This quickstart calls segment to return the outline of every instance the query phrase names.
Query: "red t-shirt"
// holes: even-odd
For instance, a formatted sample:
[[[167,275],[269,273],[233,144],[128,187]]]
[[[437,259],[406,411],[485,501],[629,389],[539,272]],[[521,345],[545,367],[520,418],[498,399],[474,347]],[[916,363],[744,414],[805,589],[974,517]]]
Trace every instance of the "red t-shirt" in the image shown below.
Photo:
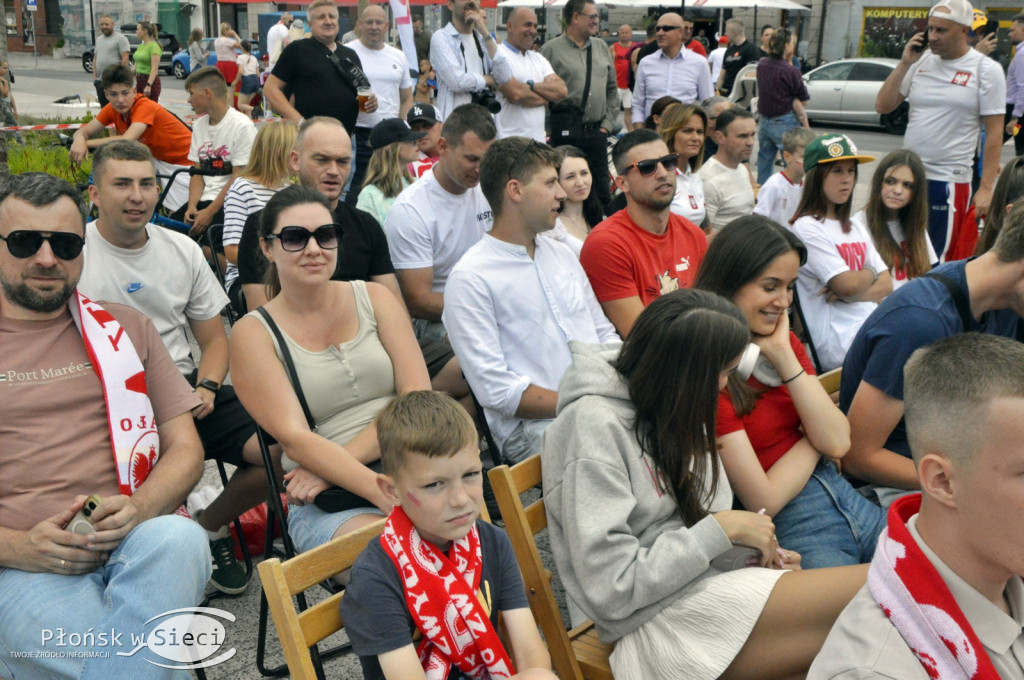
[[[666,232],[658,236],[637,226],[626,209],[622,209],[596,226],[584,242],[580,260],[599,302],[604,302],[638,296],[645,306],[664,293],[691,286],[708,246],[704,232],[688,220],[675,214],[670,214]]]
[[[615,59],[614,63],[616,72],[617,82],[618,89],[629,89],[630,55],[637,43],[633,42],[630,46],[623,47],[618,42],[614,43]]]
[[[704,47],[696,38],[692,38],[689,42],[684,45],[685,48],[690,50],[702,56],[707,57],[707,53]]]
[[[174,165],[189,166],[193,164],[188,158],[191,141],[191,132],[185,124],[173,114],[149,98],[138,93],[126,119],[116,112],[110,104],[105,105],[96,116],[96,120],[105,126],[114,125],[117,134],[122,136],[132,124],[138,122],[148,126],[139,138],[140,142],[150,148],[155,159]]]
[[[762,467],[766,472],[805,435],[800,429],[801,423],[798,413],[786,386],[780,385],[759,394],[753,410],[745,416],[738,417],[726,389],[719,394],[716,436],[720,437],[744,429]],[[815,375],[813,366],[797,336],[790,332],[790,343],[801,365],[808,374]],[[747,383],[758,392],[767,388],[752,376]]]

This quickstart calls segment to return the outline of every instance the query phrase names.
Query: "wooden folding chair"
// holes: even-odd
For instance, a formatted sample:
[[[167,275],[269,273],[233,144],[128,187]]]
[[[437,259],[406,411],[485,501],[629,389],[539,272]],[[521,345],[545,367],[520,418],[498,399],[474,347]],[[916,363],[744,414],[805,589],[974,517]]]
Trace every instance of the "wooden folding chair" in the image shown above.
[[[265,560],[257,566],[272,618],[280,640],[288,671],[294,680],[314,680],[321,677],[318,673],[319,663],[315,664],[311,652],[319,642],[343,627],[338,605],[345,591],[338,592],[302,611],[296,608],[293,598],[316,586],[340,571],[350,568],[357,557],[367,544],[382,532],[385,520],[383,518],[371,525],[332,540],[311,550],[297,555],[283,562],[276,557]]]
[[[608,660],[612,648],[599,640],[592,622],[588,621],[573,630],[567,631],[556,603],[550,583],[552,575],[543,565],[533,536],[548,525],[543,498],[524,508],[519,494],[541,484],[541,459],[537,454],[511,468],[504,464],[491,470],[489,477],[526,585],[530,608],[541,629],[548,646],[554,670],[563,679],[613,680]]]

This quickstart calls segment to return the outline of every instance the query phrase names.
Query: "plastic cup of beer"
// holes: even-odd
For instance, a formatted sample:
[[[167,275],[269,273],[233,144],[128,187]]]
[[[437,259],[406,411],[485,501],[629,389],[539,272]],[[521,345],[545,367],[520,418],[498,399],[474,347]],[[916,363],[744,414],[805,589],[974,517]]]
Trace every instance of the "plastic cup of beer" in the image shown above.
[[[372,90],[368,87],[359,87],[357,90],[358,107],[361,112],[367,112],[368,99],[372,96]]]

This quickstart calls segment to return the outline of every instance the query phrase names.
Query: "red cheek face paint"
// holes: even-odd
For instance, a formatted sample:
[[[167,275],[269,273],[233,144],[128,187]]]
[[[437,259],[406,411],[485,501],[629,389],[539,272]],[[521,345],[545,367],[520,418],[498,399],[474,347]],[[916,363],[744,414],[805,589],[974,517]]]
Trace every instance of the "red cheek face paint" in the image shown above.
[[[417,497],[410,492],[407,491],[406,494],[407,498],[417,507],[421,507],[422,503]]]

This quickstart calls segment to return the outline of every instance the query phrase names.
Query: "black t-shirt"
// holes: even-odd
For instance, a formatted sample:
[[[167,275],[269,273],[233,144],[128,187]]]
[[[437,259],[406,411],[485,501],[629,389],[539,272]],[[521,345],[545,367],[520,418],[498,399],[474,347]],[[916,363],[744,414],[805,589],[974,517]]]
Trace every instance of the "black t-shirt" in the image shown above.
[[[384,230],[372,215],[339,201],[334,213],[336,222],[343,227],[337,267],[332,279],[344,281],[359,280],[367,281],[374,276],[394,273]],[[238,284],[258,284],[263,282],[268,263],[259,246],[259,221],[262,214],[262,209],[252,214],[247,218],[238,247]]]
[[[354,132],[356,120],[359,112],[356,85],[340,74],[337,67],[330,62],[330,49],[313,37],[291,42],[281,53],[272,73],[286,84],[285,94],[295,96],[294,106],[304,118],[320,115],[338,119],[351,136]],[[349,59],[361,68],[361,63],[357,53],[339,43],[336,48],[338,57]]]
[[[406,605],[401,578],[392,560],[384,551],[379,540],[372,540],[356,560],[351,571],[350,581],[340,605],[342,618],[354,651],[358,654],[363,668],[364,680],[384,680],[377,656],[413,643],[413,633],[416,629]],[[504,531],[479,519],[476,524],[481,539],[482,571],[480,589],[490,600],[490,621],[496,627],[498,611],[509,611],[528,607],[521,574],[509,539]],[[448,680],[462,680],[465,676],[453,664]]]
[[[736,76],[740,69],[748,64],[757,62],[760,57],[760,48],[748,40],[739,45],[729,44],[723,59],[723,70],[724,74],[722,90],[723,95],[731,91]]]

